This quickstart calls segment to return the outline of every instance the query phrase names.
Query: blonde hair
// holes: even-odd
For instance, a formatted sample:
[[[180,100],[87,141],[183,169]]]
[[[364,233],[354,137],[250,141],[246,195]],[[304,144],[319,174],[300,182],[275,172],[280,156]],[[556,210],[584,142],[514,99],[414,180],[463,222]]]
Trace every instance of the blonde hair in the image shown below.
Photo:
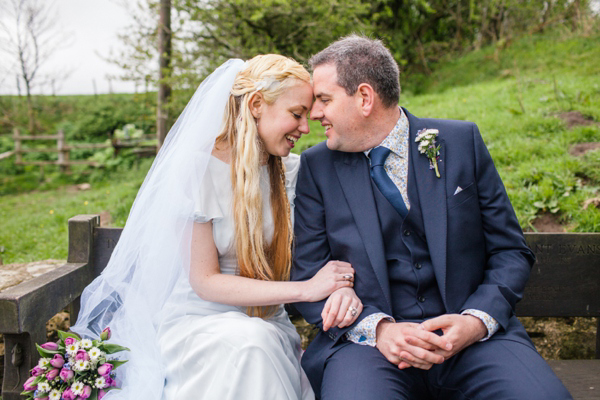
[[[270,180],[271,194],[271,205],[274,224],[274,236],[269,246],[265,243],[263,229],[263,205],[260,187],[260,168],[264,150],[258,134],[257,124],[250,110],[250,100],[255,93],[260,92],[266,104],[272,104],[288,88],[300,82],[310,83],[310,74],[300,64],[293,60],[280,55],[269,54],[257,56],[248,61],[245,67],[236,77],[227,106],[224,119],[224,126],[216,142],[217,147],[222,144],[227,145],[231,151],[231,170],[236,249],[240,275],[249,278],[272,281],[280,281],[289,280],[290,275],[293,232],[291,222],[289,203],[285,189],[285,170],[281,157],[269,155],[267,162]],[[276,306],[264,307],[247,307],[248,315],[267,318],[275,313]]]

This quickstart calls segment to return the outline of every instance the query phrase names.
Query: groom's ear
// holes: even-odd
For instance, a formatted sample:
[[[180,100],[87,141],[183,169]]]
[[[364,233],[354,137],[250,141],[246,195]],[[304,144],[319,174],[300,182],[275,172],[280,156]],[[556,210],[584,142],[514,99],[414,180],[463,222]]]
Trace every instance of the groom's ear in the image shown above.
[[[375,92],[371,85],[365,83],[361,83],[358,87],[355,96],[359,110],[361,111],[363,117],[368,117],[373,110],[374,105],[375,101]]]
[[[248,100],[248,105],[251,112],[255,119],[256,118],[260,118],[260,115],[262,111],[262,107],[264,100],[262,93],[258,92],[255,92]]]

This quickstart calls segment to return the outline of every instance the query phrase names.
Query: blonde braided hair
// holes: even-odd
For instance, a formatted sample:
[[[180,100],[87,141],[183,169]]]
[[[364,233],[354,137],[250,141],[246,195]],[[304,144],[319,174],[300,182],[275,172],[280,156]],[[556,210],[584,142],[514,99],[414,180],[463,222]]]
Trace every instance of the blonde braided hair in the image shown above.
[[[267,104],[273,104],[285,90],[301,81],[310,83],[310,74],[297,61],[278,55],[258,55],[248,61],[246,67],[238,73],[231,91],[224,119],[224,126],[216,142],[216,147],[227,146],[231,151],[231,170],[236,249],[240,276],[269,281],[282,281],[289,280],[291,266],[293,233],[291,222],[289,203],[285,189],[285,170],[281,157],[268,155],[267,164],[269,173],[271,192],[271,205],[274,224],[274,236],[269,246],[265,243],[263,230],[262,197],[260,186],[260,175],[261,161],[265,152],[258,134],[257,124],[250,108],[251,97],[259,90]],[[253,306],[247,308],[248,315],[267,318],[276,312],[276,306],[264,307]]]

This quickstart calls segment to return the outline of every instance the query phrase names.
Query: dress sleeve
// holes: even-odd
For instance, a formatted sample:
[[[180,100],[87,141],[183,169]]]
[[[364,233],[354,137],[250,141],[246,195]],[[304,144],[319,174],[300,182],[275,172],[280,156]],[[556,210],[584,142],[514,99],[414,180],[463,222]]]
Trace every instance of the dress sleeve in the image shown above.
[[[209,165],[202,181],[199,187],[199,193],[195,193],[194,200],[195,204],[193,216],[194,222],[201,223],[206,223],[210,221],[216,222],[222,219],[224,215],[218,197],[218,192],[214,184],[213,179],[214,178]]]
[[[292,223],[294,222],[294,204],[296,188],[298,173],[300,165],[300,156],[296,154],[290,153],[287,157],[283,157],[282,159],[286,170],[285,175],[285,187],[289,202],[290,202],[290,209],[291,213]]]
[[[296,154],[290,153],[290,155],[286,157],[282,158],[286,170],[285,175],[285,186],[288,197],[291,204],[293,205],[298,174],[299,169],[300,165],[300,156]]]

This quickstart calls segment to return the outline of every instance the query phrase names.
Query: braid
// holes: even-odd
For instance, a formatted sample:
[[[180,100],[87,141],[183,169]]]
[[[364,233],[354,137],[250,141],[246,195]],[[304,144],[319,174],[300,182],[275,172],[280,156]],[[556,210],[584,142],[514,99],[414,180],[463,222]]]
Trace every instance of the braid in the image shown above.
[[[262,207],[263,201],[260,186],[260,164],[263,150],[255,120],[251,113],[249,101],[256,92],[260,91],[266,103],[271,104],[289,87],[300,81],[310,82],[310,76],[306,70],[294,60],[278,55],[260,55],[247,62],[246,68],[239,73],[232,88],[222,131],[217,140],[217,144],[226,144],[232,151],[231,173],[233,189],[233,212],[234,216],[236,249],[240,276],[263,280],[289,281],[291,266],[293,233],[290,207],[285,188],[285,167],[280,157],[270,155],[267,161],[271,191],[271,206],[274,224],[274,234],[271,243],[267,245],[264,240]],[[277,306],[268,307],[248,307],[248,315],[267,318],[275,313]]]

